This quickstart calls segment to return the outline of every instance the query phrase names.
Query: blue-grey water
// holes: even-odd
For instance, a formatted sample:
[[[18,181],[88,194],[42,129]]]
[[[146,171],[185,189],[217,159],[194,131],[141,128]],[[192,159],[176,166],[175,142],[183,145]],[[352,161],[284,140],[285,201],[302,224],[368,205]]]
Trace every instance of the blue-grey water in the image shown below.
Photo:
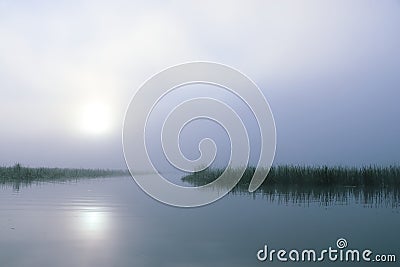
[[[321,201],[317,194],[297,198],[290,194],[248,194],[241,192],[230,194],[218,201],[205,207],[186,209],[168,206],[154,200],[141,191],[130,177],[112,177],[114,178],[86,179],[62,183],[43,183],[17,188],[5,185],[0,188],[0,267],[32,267],[53,266],[57,267],[86,266],[100,267],[165,266],[347,266],[397,266],[400,259],[400,211],[398,200],[385,196],[363,198],[358,195],[347,194],[344,199],[333,195],[329,201]],[[376,253],[397,255],[397,263],[334,262],[326,261],[314,263],[268,261],[259,262],[255,254],[267,244],[271,249],[309,249],[322,250],[330,246],[335,248],[337,238],[346,238],[349,248],[369,249]]]

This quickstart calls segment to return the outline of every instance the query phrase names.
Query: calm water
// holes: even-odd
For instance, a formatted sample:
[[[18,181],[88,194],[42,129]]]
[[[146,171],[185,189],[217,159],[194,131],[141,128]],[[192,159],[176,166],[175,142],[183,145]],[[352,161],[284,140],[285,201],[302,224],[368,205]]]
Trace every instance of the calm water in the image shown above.
[[[336,246],[336,240],[341,237],[347,238],[349,248],[370,249],[377,253],[397,255],[397,263],[375,264],[370,262],[368,266],[396,266],[400,260],[400,211],[398,200],[385,193],[367,198],[347,191],[343,194],[328,194],[328,202],[325,195],[314,191],[301,197],[298,193],[282,193],[248,194],[237,192],[205,207],[189,209],[176,208],[164,205],[150,198],[139,189],[130,177],[89,179],[59,184],[47,183],[22,187],[18,190],[10,186],[0,187],[0,266],[12,267],[73,266],[122,266],[309,266],[365,266],[365,263],[304,263],[258,262],[256,252],[266,244],[273,249],[303,249],[312,248],[318,250]]]

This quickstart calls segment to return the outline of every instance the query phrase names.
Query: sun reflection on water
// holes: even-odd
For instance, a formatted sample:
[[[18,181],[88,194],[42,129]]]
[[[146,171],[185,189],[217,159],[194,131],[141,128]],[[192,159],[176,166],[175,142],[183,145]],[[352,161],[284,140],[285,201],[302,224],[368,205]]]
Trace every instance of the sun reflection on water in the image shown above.
[[[81,236],[85,236],[91,239],[96,238],[105,238],[109,224],[109,214],[110,213],[99,207],[86,207],[77,211],[77,223],[76,228]]]

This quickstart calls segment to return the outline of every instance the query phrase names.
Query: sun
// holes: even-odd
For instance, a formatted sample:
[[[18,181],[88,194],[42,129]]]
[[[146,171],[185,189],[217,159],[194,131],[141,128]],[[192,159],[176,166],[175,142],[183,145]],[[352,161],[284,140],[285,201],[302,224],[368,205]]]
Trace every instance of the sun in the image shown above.
[[[79,126],[80,130],[86,134],[91,135],[103,135],[109,132],[111,128],[111,111],[109,106],[104,103],[100,102],[93,102],[83,106],[79,114]]]

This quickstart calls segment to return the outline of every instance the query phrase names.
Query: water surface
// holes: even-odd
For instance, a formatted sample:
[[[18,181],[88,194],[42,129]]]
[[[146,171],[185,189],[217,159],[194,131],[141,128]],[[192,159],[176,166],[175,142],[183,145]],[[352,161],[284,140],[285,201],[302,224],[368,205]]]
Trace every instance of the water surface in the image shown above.
[[[71,266],[122,266],[304,266],[311,263],[257,262],[256,254],[265,244],[276,249],[307,248],[323,249],[335,245],[336,240],[341,237],[346,238],[351,248],[367,248],[382,253],[400,254],[399,239],[400,212],[397,194],[370,192],[354,189],[320,191],[313,189],[298,191],[289,188],[249,194],[239,190],[208,206],[188,209],[171,207],[155,201],[140,190],[129,176],[95,179],[84,179],[60,183],[43,183],[27,185],[17,188],[7,184],[0,188],[0,266],[14,267]],[[340,266],[344,264],[326,262],[310,264],[316,266]],[[351,266],[365,266],[365,263],[347,263]],[[370,267],[386,265],[369,263]],[[386,263],[392,267],[398,263]]]

